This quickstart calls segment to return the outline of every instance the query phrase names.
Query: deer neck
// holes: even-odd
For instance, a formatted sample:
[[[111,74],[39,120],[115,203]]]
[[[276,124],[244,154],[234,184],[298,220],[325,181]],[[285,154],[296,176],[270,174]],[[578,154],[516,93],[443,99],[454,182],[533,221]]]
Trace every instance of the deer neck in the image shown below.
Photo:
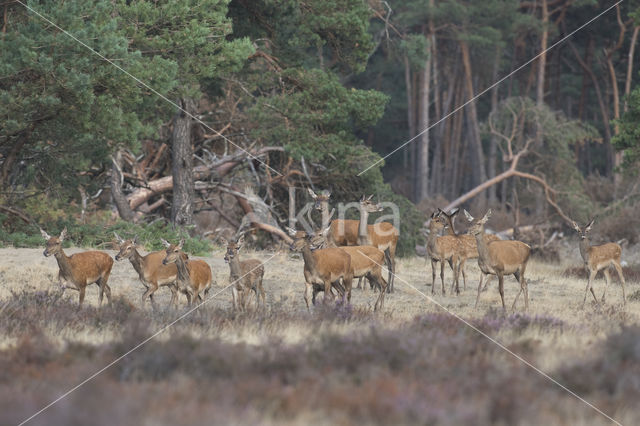
[[[61,275],[65,277],[72,277],[73,274],[72,267],[69,261],[70,257],[66,255],[62,249],[58,253],[54,254],[59,267]]]
[[[323,201],[320,206],[321,206],[322,225],[321,229],[325,229],[329,224],[329,208],[328,201]]]
[[[485,262],[488,262],[489,258],[489,251],[487,241],[486,243],[484,228],[480,233],[474,234],[476,240],[479,257],[481,259]]]
[[[177,272],[177,276],[178,280],[183,281],[187,281],[190,279],[187,264],[184,259],[180,256],[179,256],[175,263],[176,264]]]
[[[431,252],[435,248],[438,236],[438,232],[435,227],[430,226],[429,229],[429,233],[427,239],[427,246]]]
[[[302,251],[302,254],[305,264],[309,269],[314,270],[316,269],[317,263],[316,259],[308,244],[305,244],[305,245]]]
[[[360,210],[360,219],[358,229],[358,243],[361,245],[366,245],[369,243],[368,228],[368,217],[369,213],[361,207]]]
[[[238,279],[241,275],[241,271],[240,262],[237,254],[234,257],[229,260],[230,274],[233,279]]]
[[[588,261],[590,248],[591,247],[589,238],[581,238],[579,245],[580,253],[585,263],[589,262]]]
[[[137,273],[138,271],[139,276],[143,276],[144,274],[144,270],[143,265],[144,259],[138,252],[134,247],[132,255],[129,258],[130,262],[136,271]]]
[[[454,229],[452,219],[449,217],[447,217],[448,227],[447,226],[447,231],[448,235],[455,236],[457,236],[457,234]]]

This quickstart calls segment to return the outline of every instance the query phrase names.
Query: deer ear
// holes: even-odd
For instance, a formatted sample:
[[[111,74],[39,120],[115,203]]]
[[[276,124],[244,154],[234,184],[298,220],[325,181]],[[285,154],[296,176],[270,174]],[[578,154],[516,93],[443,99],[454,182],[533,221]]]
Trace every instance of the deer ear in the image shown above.
[[[168,248],[171,244],[167,241],[165,239],[161,239],[162,244],[166,247]]]
[[[474,217],[465,209],[463,211],[466,218],[469,222],[473,222],[474,221]]]
[[[51,237],[42,229],[40,229],[40,230],[42,236],[45,240],[49,240]]]
[[[138,237],[137,234],[134,236],[133,243],[134,245],[138,245],[139,243]]]
[[[317,199],[317,195],[315,193],[311,188],[307,188],[309,194],[314,200]]]
[[[453,209],[449,215],[450,216],[454,216],[458,214],[459,212],[459,208],[454,208],[456,209]]]
[[[114,236],[115,236],[118,243],[118,244],[122,244],[124,241],[114,230]]]
[[[59,238],[60,242],[61,242],[66,238],[67,234],[67,228],[65,227],[62,231]]]
[[[370,201],[372,198],[374,194],[371,194],[367,199],[367,201]]]
[[[292,237],[296,235],[297,231],[294,229],[290,227],[286,227],[286,229],[290,236],[292,236]]]
[[[244,235],[243,235],[237,240],[238,250],[244,243]]]
[[[177,248],[181,250],[183,246],[185,240],[183,239],[185,238],[181,238],[181,239],[178,245],[177,244]]]
[[[229,243],[227,239],[223,237],[220,237],[220,239],[223,244],[223,245],[228,246]]]
[[[484,224],[488,221],[491,215],[491,211],[490,208],[487,212],[479,222],[479,223]]]
[[[431,215],[431,219],[435,219],[438,215],[438,214],[439,213],[434,211]]]
[[[325,194],[327,199],[330,198],[331,195],[331,191],[327,190]]]
[[[581,232],[579,225],[574,221],[572,221],[571,224],[573,228],[576,232]]]

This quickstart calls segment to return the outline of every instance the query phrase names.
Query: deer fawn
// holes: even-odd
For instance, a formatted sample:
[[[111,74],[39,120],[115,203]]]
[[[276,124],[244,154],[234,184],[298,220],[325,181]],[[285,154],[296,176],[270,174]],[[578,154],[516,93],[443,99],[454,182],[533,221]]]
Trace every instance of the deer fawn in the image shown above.
[[[431,261],[432,273],[432,294],[435,294],[435,280],[437,263],[440,262],[440,272],[442,291],[442,295],[446,294],[444,282],[444,275],[445,261],[448,262],[454,274],[454,283],[459,292],[458,282],[460,267],[460,244],[457,238],[449,235],[443,236],[437,235],[444,227],[443,223],[438,220],[439,213],[433,212],[429,224],[429,233],[427,237],[427,252]]]
[[[606,291],[610,281],[609,266],[614,266],[616,270],[622,285],[623,304],[626,304],[625,287],[625,281],[620,262],[622,249],[620,245],[616,243],[608,243],[596,246],[591,246],[590,241],[589,234],[595,219],[593,219],[584,227],[580,227],[576,222],[572,222],[573,228],[577,231],[581,238],[579,246],[581,255],[589,275],[588,281],[583,300],[583,307],[586,302],[587,292],[590,291],[596,303],[598,303],[591,283],[599,271],[604,269],[604,273],[606,282],[601,300],[604,304]]]
[[[106,291],[108,302],[111,303],[111,290],[107,283],[113,264],[113,260],[108,254],[98,251],[89,251],[78,253],[68,256],[64,252],[62,248],[62,243],[67,235],[67,230],[65,226],[59,237],[51,237],[42,229],[41,234],[46,241],[46,248],[42,254],[46,257],[53,255],[56,259],[59,267],[59,272],[58,277],[63,293],[66,288],[74,289],[79,291],[79,303],[81,306],[84,300],[86,287],[90,284],[96,283],[100,287],[99,300],[99,305],[101,305],[103,299],[103,295]]]
[[[170,304],[174,306],[177,302],[177,289],[176,285],[177,269],[175,264],[163,265],[162,262],[166,254],[164,250],[149,253],[145,256],[140,255],[137,249],[138,243],[137,236],[132,239],[123,240],[115,231],[114,233],[119,245],[119,251],[115,258],[116,261],[128,259],[138,274],[141,282],[145,286],[146,290],[142,296],[143,306],[147,298],[154,304],[153,296],[160,286],[167,286],[171,291],[171,299]]]
[[[208,264],[201,260],[189,260],[187,255],[181,251],[185,240],[181,240],[178,245],[171,244],[163,239],[161,240],[166,248],[166,255],[162,262],[163,265],[175,263],[177,270],[176,284],[179,291],[186,293],[188,304],[196,303],[196,299],[202,300],[201,293],[207,294],[210,288],[212,280],[212,275],[211,270]]]
[[[263,309],[265,306],[265,293],[262,282],[263,282],[264,268],[261,261],[254,259],[239,260],[239,251],[244,242],[244,236],[242,236],[236,241],[226,241],[223,237],[222,240],[227,244],[227,250],[224,258],[225,262],[229,264],[230,272],[230,282],[232,285],[232,293],[234,309],[246,309],[246,298],[249,291],[253,290],[256,296],[256,305],[261,298]]]
[[[519,295],[524,292],[525,304],[525,310],[527,310],[529,305],[528,294],[528,288],[526,280],[524,276],[531,250],[529,246],[523,242],[512,240],[501,240],[488,242],[484,230],[484,225],[491,216],[491,208],[483,217],[473,223],[470,229],[471,234],[476,238],[478,253],[478,264],[482,272],[479,284],[475,307],[477,307],[481,293],[483,277],[489,274],[497,275],[499,283],[499,291],[502,303],[503,310],[506,310],[504,299],[504,275],[508,275],[513,274],[515,278],[519,281],[521,288],[513,302],[512,309],[514,309]],[[471,223],[475,220],[465,209],[465,214]]]
[[[309,311],[309,295],[313,291],[313,301],[315,305],[315,296],[320,290],[315,286],[320,285],[325,293],[325,301],[332,296],[331,287],[336,288],[350,303],[352,282],[351,257],[345,251],[339,248],[332,248],[318,249],[322,244],[321,238],[313,234],[295,230],[291,228],[286,228],[293,239],[290,250],[301,252],[305,263],[303,270],[306,283],[304,298]],[[343,287],[339,286],[339,280],[343,280]]]
[[[360,220],[354,220],[336,219],[331,222],[328,230],[327,241],[329,247],[334,247],[364,245],[372,245],[385,253],[385,261],[388,271],[388,282],[387,291],[392,293],[393,289],[395,268],[395,255],[399,234],[398,230],[391,224],[387,222],[380,222],[373,225],[368,225],[368,213],[382,210],[379,205],[371,201],[372,196],[367,198],[363,197],[360,201]],[[330,217],[328,205],[329,193],[318,195],[309,190],[312,197],[315,201],[315,208],[322,211],[323,220]]]
[[[470,234],[456,234],[454,226],[454,221],[456,216],[460,211],[457,207],[449,214],[438,208],[439,214],[438,218],[444,225],[449,235],[457,238],[461,249],[459,253],[460,263],[459,267],[463,278],[463,287],[466,291],[466,275],[464,267],[467,259],[475,259],[479,256],[475,237]],[[491,234],[485,234],[485,238],[488,243],[501,240],[498,236]],[[485,284],[484,289],[486,289],[489,282],[493,276],[491,274]]]

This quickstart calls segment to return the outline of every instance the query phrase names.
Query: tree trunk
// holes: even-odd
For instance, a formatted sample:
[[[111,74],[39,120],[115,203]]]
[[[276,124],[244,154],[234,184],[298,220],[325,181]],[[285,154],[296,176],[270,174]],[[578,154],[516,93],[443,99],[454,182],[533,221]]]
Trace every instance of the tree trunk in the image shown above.
[[[193,176],[193,155],[191,143],[191,136],[192,118],[182,110],[179,110],[174,119],[172,138],[172,164],[173,186],[173,199],[171,213],[171,220],[174,226],[179,227],[193,224],[193,218],[194,183]],[[182,108],[190,114],[195,110],[195,102],[191,99],[182,98],[180,101]]]
[[[414,194],[416,204],[428,197],[429,159],[429,131],[425,131],[430,125],[429,115],[430,103],[429,105],[430,97],[431,63],[432,57],[429,51],[428,56],[423,70],[421,74],[421,89],[419,98],[420,106],[419,110],[420,112],[418,128],[420,132],[423,132],[418,141],[417,152],[415,176],[415,190]]]
[[[478,121],[477,109],[475,101],[471,101],[468,106],[469,119],[472,127],[471,130],[473,136],[470,142],[476,164],[473,165],[474,186],[487,180],[485,169],[485,162]],[[465,82],[468,95],[470,99],[474,97],[474,91],[472,77],[472,72],[469,48],[467,42],[463,40],[460,43],[465,76]]]
[[[627,102],[631,89],[631,85],[633,74],[633,66],[635,47],[638,38],[638,34],[640,30],[640,26],[635,26],[630,43],[628,57],[627,72],[626,76],[624,98],[625,96],[623,109],[625,112],[628,110],[628,106]]]
[[[413,93],[411,79],[411,69],[409,60],[406,54],[404,55],[405,81],[407,100],[407,117],[409,133],[409,137],[410,139],[414,137],[416,133],[415,124],[414,111]],[[410,148],[410,144],[403,147],[403,165],[405,170],[407,170],[409,166],[409,152]]]
[[[542,31],[540,43],[540,49],[541,53],[538,62],[537,86],[536,95],[536,104],[540,112],[544,104],[546,57],[546,52],[548,44],[548,36],[549,14],[547,0],[541,0],[541,9]],[[537,114],[536,117],[536,145],[540,146],[542,141],[543,129]]]
[[[492,136],[490,141],[487,176],[491,178],[495,176],[497,172],[496,168],[497,166],[497,146],[498,142],[496,136]],[[502,51],[502,49],[498,46],[495,53],[493,69],[493,82],[498,80],[499,67]],[[492,112],[497,110],[499,93],[498,85],[495,85],[491,90],[491,110]],[[489,205],[495,205],[497,201],[496,193],[496,186],[491,186],[488,190]]]
[[[110,180],[112,197],[118,211],[120,217],[127,222],[133,222],[134,218],[134,213],[122,191],[123,176],[121,169],[121,152],[117,150],[112,159],[112,168]]]

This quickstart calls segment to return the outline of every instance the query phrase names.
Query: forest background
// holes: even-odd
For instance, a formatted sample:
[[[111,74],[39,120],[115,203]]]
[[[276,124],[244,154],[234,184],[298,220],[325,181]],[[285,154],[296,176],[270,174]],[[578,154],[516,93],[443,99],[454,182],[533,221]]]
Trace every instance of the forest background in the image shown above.
[[[411,254],[421,241],[419,229],[433,208],[463,206],[476,211],[489,207],[502,213],[501,222],[506,226],[555,223],[561,229],[571,219],[583,222],[598,214],[601,232],[613,239],[637,240],[640,221],[634,213],[640,191],[636,171],[640,152],[638,122],[640,117],[639,58],[634,54],[640,28],[640,2],[583,0],[489,0],[481,2],[452,0],[312,0],[16,1],[0,2],[0,239],[5,245],[32,246],[41,244],[38,226],[47,227],[51,235],[67,225],[76,244],[99,245],[112,241],[111,231],[138,235],[150,245],[157,244],[157,234],[213,237],[251,225],[266,231],[255,234],[254,245],[263,247],[283,238],[281,230],[309,200],[305,189],[330,190],[332,203],[350,202],[368,193],[398,205],[402,214],[400,254]],[[206,251],[207,241],[195,238],[185,247],[192,252]],[[414,137],[396,153],[378,161]],[[259,212],[247,223],[246,214]]]

